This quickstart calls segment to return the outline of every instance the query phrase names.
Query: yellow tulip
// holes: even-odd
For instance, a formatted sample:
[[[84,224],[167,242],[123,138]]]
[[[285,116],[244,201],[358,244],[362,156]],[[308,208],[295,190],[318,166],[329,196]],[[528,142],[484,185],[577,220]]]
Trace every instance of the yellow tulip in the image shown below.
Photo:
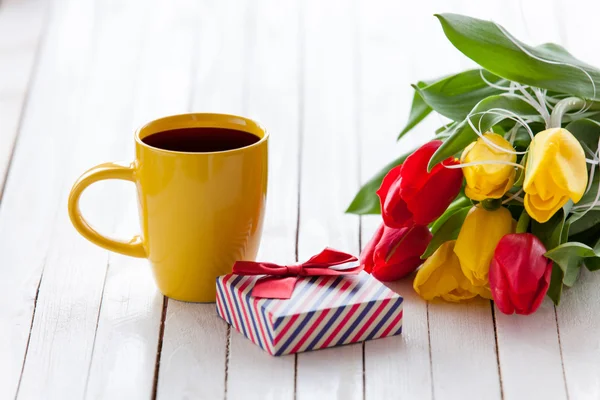
[[[465,195],[474,200],[481,201],[487,198],[501,198],[514,184],[516,172],[514,166],[501,163],[505,162],[516,163],[516,157],[513,146],[500,135],[493,133],[485,133],[483,137],[472,143],[463,151],[461,158],[461,163],[467,163],[491,161],[499,161],[500,163],[496,164],[482,164],[463,168],[463,172],[466,180]],[[486,140],[501,148],[510,151],[505,152],[489,145]]]
[[[510,212],[506,208],[501,207],[493,211],[486,210],[480,206],[475,206],[469,212],[464,221],[458,236],[454,250],[460,262],[461,268],[467,279],[475,286],[489,286],[488,275],[490,263],[497,245],[501,238],[505,235],[513,232],[513,220]]]
[[[491,299],[489,288],[477,287],[472,285],[462,272],[459,260],[454,251],[456,241],[449,241],[444,243],[429,257],[418,271],[414,280],[413,285],[414,290],[425,300],[429,301],[439,298],[452,302],[457,302],[470,299],[478,295]]]
[[[537,221],[541,223],[548,221],[553,215],[571,199],[576,203],[580,200],[585,191],[588,177],[584,151],[576,138],[567,129],[557,128],[546,130],[535,135],[531,143],[526,165],[526,170],[523,188],[525,192],[524,205],[529,215]]]

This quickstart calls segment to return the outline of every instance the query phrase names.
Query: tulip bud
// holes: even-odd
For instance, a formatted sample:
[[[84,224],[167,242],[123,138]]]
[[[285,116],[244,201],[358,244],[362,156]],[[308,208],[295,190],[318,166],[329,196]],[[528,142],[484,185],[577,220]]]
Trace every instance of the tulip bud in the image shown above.
[[[527,212],[532,218],[541,223],[548,221],[554,214],[568,202],[569,198],[575,203],[579,201],[585,192],[588,178],[585,154],[579,142],[568,130],[560,128],[554,128],[546,130],[535,135],[531,143],[526,165],[526,170],[523,188],[525,192],[524,205]]]
[[[383,180],[382,184],[377,193],[380,198],[382,215],[385,224],[390,227],[400,228],[406,225],[427,225],[440,217],[461,190],[463,173],[460,169],[452,169],[444,167],[458,164],[457,160],[450,158],[435,166],[431,172],[427,172],[427,166],[432,156],[442,143],[440,140],[434,140],[424,145],[408,157],[402,165],[391,170]]]
[[[475,206],[469,212],[464,221],[458,236],[454,250],[459,260],[463,272],[467,279],[475,286],[487,286],[489,267],[495,249],[498,243],[503,236],[512,232],[514,228],[513,221],[511,214],[506,208],[502,207],[493,211],[488,211],[479,206]]]
[[[405,227],[398,229],[386,227],[382,224],[361,254],[360,261],[365,267],[365,271],[372,274],[375,278],[381,281],[393,281],[401,278],[413,272],[422,262],[420,258],[426,249],[432,237],[429,229],[425,226],[416,225],[411,227]]]
[[[516,313],[526,315],[533,313],[538,309],[549,288],[552,270],[552,262],[544,256],[546,249],[540,240],[531,233],[519,233],[504,236],[497,245],[490,265],[489,278],[490,287],[493,298],[499,310],[506,314]]]
[[[464,275],[458,258],[454,251],[456,241],[449,241],[444,243],[429,257],[418,271],[413,283],[414,290],[425,300],[429,301],[439,298],[447,301],[454,302],[471,299],[478,295],[482,295],[483,297],[490,298],[488,288],[473,286],[471,283]]]
[[[461,158],[461,163],[474,163],[481,162],[483,164],[464,167],[463,172],[466,180],[465,195],[474,200],[481,201],[487,198],[499,199],[513,186],[516,173],[514,166],[502,163],[516,163],[516,157],[513,146],[500,135],[493,133],[485,133],[483,137],[472,143],[463,151]],[[488,141],[499,147],[508,151],[503,151],[495,147],[491,146]],[[490,161],[496,161],[499,163],[485,163]]]

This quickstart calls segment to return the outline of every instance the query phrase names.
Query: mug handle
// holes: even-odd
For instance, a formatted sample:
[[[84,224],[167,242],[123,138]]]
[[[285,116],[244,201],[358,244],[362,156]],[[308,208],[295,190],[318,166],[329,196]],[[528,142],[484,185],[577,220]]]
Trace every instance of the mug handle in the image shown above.
[[[93,183],[98,181],[112,179],[120,179],[135,182],[135,173],[133,165],[134,164],[111,162],[98,165],[90,169],[80,176],[73,186],[69,195],[68,206],[69,216],[73,225],[80,234],[88,240],[95,244],[108,250],[130,256],[142,258],[148,257],[143,247],[142,238],[138,235],[134,236],[131,240],[125,241],[109,238],[99,233],[83,218],[79,205],[79,200],[81,195],[86,188]]]

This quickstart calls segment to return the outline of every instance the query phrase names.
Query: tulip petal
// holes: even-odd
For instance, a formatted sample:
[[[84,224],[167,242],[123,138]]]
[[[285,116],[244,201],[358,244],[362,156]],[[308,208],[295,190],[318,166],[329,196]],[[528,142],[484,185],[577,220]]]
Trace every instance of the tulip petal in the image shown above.
[[[525,206],[530,216],[539,222],[545,222],[571,198],[576,203],[580,200],[586,189],[588,177],[584,151],[577,139],[566,129],[558,128],[546,130],[535,135],[531,143],[527,161],[525,178],[523,188],[526,193]],[[536,198],[530,197],[537,194]]]
[[[364,265],[364,269],[367,273],[371,273],[374,264],[373,257],[376,246],[379,242],[383,234],[384,228],[385,228],[384,224],[380,224],[377,230],[371,239],[367,244],[363,250],[360,255],[360,264]]]
[[[535,312],[540,305],[549,287],[552,268],[552,262],[544,256],[546,249],[537,237],[529,233],[508,234],[501,239],[496,248],[490,267],[489,277],[493,298],[498,307],[503,313],[510,314],[515,313],[525,315]]]
[[[439,298],[451,302],[457,302],[474,298],[478,295],[479,290],[471,285],[462,272],[458,258],[454,251],[455,241],[448,241],[441,245],[432,256],[427,259],[423,265],[418,271],[413,283],[414,290],[425,300],[430,301]]]
[[[497,265],[498,261],[493,259],[490,265],[489,277],[489,281],[492,296],[496,305],[501,312],[505,314],[513,314],[515,310],[509,296],[509,291],[507,282],[507,278],[504,272],[504,268]]]
[[[382,217],[386,226],[396,228],[400,228],[405,225],[409,225],[412,218],[412,216],[405,202],[402,198],[400,194],[402,178],[401,174],[403,169],[403,165],[394,168],[385,176],[377,193],[380,199]]]
[[[428,176],[427,167],[430,160],[434,153],[441,145],[443,141],[435,140],[425,144],[408,157],[403,164],[405,167],[402,173],[403,182],[402,183],[402,189],[403,197],[405,200],[410,198],[420,191],[421,187],[427,182]]]
[[[500,135],[493,133],[485,133],[483,137],[474,142],[465,149],[461,156],[461,163],[474,163],[481,162],[481,164],[463,168],[463,172],[467,183],[465,190],[465,194],[470,198],[474,200],[481,201],[487,198],[500,198],[513,186],[516,173],[515,168],[511,165],[501,163],[516,163],[516,157],[513,146],[505,139]],[[497,146],[507,151],[502,151],[489,145],[486,141],[489,141]],[[490,161],[498,161],[499,163],[486,163]]]
[[[503,236],[512,232],[513,226],[513,220],[511,214],[506,208],[502,207],[494,211],[488,211],[477,205],[471,209],[464,222],[459,233],[454,251],[458,256],[463,273],[474,286],[486,286],[488,283],[488,273],[490,264],[496,247],[498,243]]]
[[[542,223],[546,222],[561,208],[568,202],[568,197],[564,196],[560,197],[555,197],[545,201],[538,195],[526,193],[524,200],[524,207],[529,215],[538,222]]]
[[[457,162],[452,160],[446,160],[443,163],[436,165],[423,185],[417,193],[411,198],[406,200],[409,209],[413,215],[413,219],[416,224],[427,225],[432,222],[445,212],[448,206],[456,197],[459,193],[462,186],[463,176],[461,169],[448,169],[441,164],[457,164]]]
[[[393,281],[401,278],[413,272],[422,262],[420,257],[426,249],[432,237],[431,233],[427,227],[417,225],[413,227],[397,229],[386,227],[375,249],[373,257],[374,263],[372,275],[381,281]]]
[[[398,280],[410,274],[421,265],[422,261],[419,257],[411,257],[401,261],[403,263],[395,264],[388,264],[384,266],[380,267],[376,266],[373,270],[372,275],[378,280],[382,282],[389,282]]]

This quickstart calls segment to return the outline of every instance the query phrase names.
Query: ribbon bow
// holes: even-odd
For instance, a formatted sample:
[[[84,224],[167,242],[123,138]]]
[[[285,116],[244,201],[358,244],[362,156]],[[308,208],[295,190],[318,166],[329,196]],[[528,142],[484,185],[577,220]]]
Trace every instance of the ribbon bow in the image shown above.
[[[273,263],[244,261],[237,261],[233,267],[233,273],[240,275],[267,275],[257,280],[252,290],[252,296],[259,298],[289,299],[292,294],[299,277],[312,276],[333,276],[357,274],[365,268],[361,265],[345,269],[332,269],[331,266],[336,266],[350,262],[357,261],[356,257],[330,248],[326,248],[320,253],[312,257],[306,262],[294,265],[286,266],[278,265]]]

